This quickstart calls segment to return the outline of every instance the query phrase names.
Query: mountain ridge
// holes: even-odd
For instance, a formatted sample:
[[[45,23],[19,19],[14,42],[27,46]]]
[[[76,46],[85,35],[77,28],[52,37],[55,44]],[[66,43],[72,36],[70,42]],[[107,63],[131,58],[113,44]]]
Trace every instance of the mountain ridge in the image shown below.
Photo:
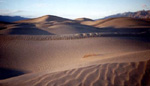
[[[145,11],[147,10],[143,10],[141,11],[131,12],[127,12],[115,14],[113,15],[107,16],[101,19],[113,18],[120,17],[125,17],[138,18],[146,19],[150,19],[150,10]]]
[[[3,22],[13,22],[21,20],[29,19],[31,18],[27,18],[19,16],[8,16],[0,15],[0,21]]]

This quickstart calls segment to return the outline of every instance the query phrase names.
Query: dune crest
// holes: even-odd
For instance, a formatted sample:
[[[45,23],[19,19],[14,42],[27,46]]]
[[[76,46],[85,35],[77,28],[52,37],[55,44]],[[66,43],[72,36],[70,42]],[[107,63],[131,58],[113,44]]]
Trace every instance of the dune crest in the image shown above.
[[[78,22],[91,21],[95,21],[89,18],[78,18],[74,20]]]
[[[93,21],[88,22],[84,21],[86,22],[81,22],[82,24],[89,25],[96,27],[103,28],[136,28],[140,27],[138,28],[147,27],[145,26],[150,27],[150,22],[146,21],[148,20],[142,19],[129,18],[123,17],[119,17],[121,18],[112,18],[106,19],[98,20],[91,22]]]
[[[17,21],[16,23],[40,23],[44,22],[55,21],[60,22],[70,20],[68,19],[59,17],[51,15],[47,15],[40,17],[26,20]]]

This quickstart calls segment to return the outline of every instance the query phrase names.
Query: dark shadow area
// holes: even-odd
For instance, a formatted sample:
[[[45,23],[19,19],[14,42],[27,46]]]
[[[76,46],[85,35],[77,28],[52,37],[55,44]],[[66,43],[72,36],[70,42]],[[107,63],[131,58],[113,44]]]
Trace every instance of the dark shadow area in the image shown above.
[[[25,74],[25,72],[17,70],[5,68],[0,68],[0,80],[9,78],[21,75]]]
[[[0,24],[14,24],[16,23],[8,22],[0,21]]]
[[[117,28],[110,27],[106,28],[100,28],[100,33],[105,33],[101,36],[108,37],[113,36],[111,37],[115,36],[120,37],[118,36],[123,37],[144,37],[149,38],[150,34],[150,28]]]
[[[58,26],[54,29],[52,28],[48,29],[50,33],[51,32],[55,34],[72,34],[85,33],[89,33],[98,32],[102,31],[98,28],[92,26],[84,25],[77,23],[63,23],[61,24],[55,24],[51,27],[56,26]]]
[[[105,28],[99,28],[99,31],[102,32],[145,32],[150,31],[150,26],[148,29],[147,27],[143,28],[116,28],[112,27],[109,27]]]
[[[10,29],[5,29],[4,34],[17,35],[55,35],[53,34],[48,32],[41,29],[37,28],[36,27],[34,24],[23,23],[16,25],[14,25],[16,26]],[[5,32],[6,32],[6,33],[5,34]]]
[[[133,40],[145,42],[150,43],[150,38],[148,37],[146,37],[142,36],[144,37],[141,36],[137,37],[139,36],[132,37],[134,36],[126,37],[128,36],[124,37],[118,37],[116,38],[122,39]]]
[[[6,25],[10,25],[15,23],[5,22],[0,21],[0,30],[6,29],[7,28]]]
[[[147,63],[145,72],[143,76],[141,84],[143,85],[141,86],[149,86],[150,84],[150,59]]]
[[[6,29],[6,27],[4,26],[0,26],[0,30]]]
[[[37,28],[22,28],[18,27],[20,28],[15,28],[11,29],[10,33],[8,34],[15,35],[53,35],[53,34],[43,30],[41,30]]]
[[[100,36],[104,37],[117,37],[122,39],[123,37],[123,39],[136,40],[146,42],[150,42],[150,28],[145,28],[147,27],[143,28],[119,28],[110,27],[106,28],[99,28],[102,30],[100,32],[104,33],[104,34]]]
[[[76,32],[81,33],[86,33],[99,32],[100,30],[101,29],[91,26],[79,24],[78,23],[76,24],[69,24],[72,25],[74,27],[78,29],[78,31]]]

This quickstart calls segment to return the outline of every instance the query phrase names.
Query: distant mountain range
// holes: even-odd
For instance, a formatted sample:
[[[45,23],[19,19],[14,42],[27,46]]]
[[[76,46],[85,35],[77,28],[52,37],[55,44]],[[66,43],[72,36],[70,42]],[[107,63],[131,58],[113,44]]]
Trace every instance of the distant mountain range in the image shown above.
[[[6,16],[0,15],[0,21],[5,22],[12,22],[22,20],[28,19],[30,18],[26,18],[19,16]]]
[[[120,14],[111,15],[104,18],[102,19],[112,18],[121,17],[125,17],[138,18],[142,18],[147,19],[145,18],[150,18],[150,10],[144,11],[146,10],[141,10],[143,11],[131,12],[119,13]]]

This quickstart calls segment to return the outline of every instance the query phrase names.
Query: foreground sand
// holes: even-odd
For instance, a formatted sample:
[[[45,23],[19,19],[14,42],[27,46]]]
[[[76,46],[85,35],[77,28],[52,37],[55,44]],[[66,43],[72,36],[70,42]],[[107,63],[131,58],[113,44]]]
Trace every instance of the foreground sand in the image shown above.
[[[41,40],[43,41],[37,40],[13,40],[5,39],[1,38],[0,47],[1,52],[0,55],[1,56],[0,61],[0,67],[9,69],[18,70],[24,73],[23,75],[11,77],[4,79],[0,79],[0,86],[149,86],[150,72],[149,74],[150,66],[150,43],[143,40],[139,40],[136,38],[127,38],[121,37],[123,38],[113,37],[99,37],[97,38],[89,38],[69,40]]]
[[[149,86],[150,84],[150,64],[150,60],[146,60],[148,61],[133,62],[123,63],[114,63],[100,64],[82,68],[78,68],[70,70],[60,72],[52,73],[45,73],[31,74],[18,77],[2,81],[1,82],[0,86]]]

